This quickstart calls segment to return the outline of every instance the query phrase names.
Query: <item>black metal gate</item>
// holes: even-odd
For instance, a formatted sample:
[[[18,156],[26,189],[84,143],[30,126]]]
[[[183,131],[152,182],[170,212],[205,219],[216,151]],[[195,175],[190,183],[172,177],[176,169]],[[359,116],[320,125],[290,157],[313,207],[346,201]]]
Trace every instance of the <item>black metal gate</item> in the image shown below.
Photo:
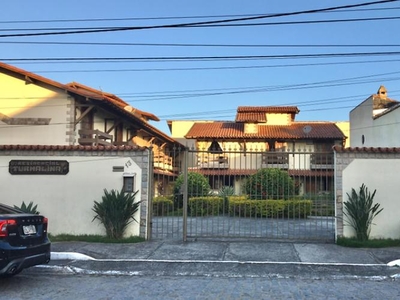
[[[151,238],[157,239],[218,238],[258,238],[278,240],[293,240],[333,242],[335,237],[334,176],[333,153],[308,151],[243,151],[225,150],[221,152],[202,151],[197,149],[184,149],[180,151],[175,150],[168,156],[173,157],[171,171],[166,173],[156,169],[159,155],[155,153],[154,194],[152,201]]]

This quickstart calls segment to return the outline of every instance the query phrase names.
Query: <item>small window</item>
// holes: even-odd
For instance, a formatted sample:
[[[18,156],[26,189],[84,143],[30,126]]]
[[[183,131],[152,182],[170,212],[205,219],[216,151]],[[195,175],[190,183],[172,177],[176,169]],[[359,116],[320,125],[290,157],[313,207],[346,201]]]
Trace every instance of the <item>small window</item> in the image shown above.
[[[365,141],[365,136],[363,134],[361,140],[362,138],[362,145],[364,145]]]
[[[134,184],[135,174],[133,173],[124,173],[123,176],[123,191],[126,193],[133,193],[134,191]]]
[[[208,150],[209,152],[214,153],[223,153],[223,151],[221,147],[217,141],[213,141],[210,146]]]

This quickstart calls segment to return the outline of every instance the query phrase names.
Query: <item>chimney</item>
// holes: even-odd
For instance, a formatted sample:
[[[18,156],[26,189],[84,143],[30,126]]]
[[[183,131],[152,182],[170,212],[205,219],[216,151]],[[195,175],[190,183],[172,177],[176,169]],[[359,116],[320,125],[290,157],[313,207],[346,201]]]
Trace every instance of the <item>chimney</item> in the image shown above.
[[[387,96],[387,92],[386,88],[382,85],[382,87],[381,85],[377,92],[377,96],[378,95],[380,99],[386,100]]]

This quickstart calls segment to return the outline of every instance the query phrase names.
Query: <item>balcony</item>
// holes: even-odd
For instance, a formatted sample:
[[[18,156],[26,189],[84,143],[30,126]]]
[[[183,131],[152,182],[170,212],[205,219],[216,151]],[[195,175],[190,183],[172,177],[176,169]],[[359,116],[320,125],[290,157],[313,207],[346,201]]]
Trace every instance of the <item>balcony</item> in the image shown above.
[[[155,154],[154,157],[153,164],[154,168],[157,168],[162,170],[175,171],[174,167],[173,166],[173,162],[172,157],[162,154]]]
[[[334,169],[334,157],[332,153],[319,153],[315,154],[311,154],[311,156],[310,165],[311,169]]]
[[[211,155],[209,156],[202,156],[200,161],[198,161],[198,166],[199,168],[208,169],[228,169],[229,165],[228,158],[222,155]]]
[[[289,155],[288,153],[278,152],[265,152],[263,153],[262,154],[262,168],[271,168],[288,169],[289,165]]]
[[[98,130],[92,130],[82,129],[78,131],[79,135],[78,142],[80,145],[101,146],[111,146],[113,145],[112,140],[113,140],[113,136]]]

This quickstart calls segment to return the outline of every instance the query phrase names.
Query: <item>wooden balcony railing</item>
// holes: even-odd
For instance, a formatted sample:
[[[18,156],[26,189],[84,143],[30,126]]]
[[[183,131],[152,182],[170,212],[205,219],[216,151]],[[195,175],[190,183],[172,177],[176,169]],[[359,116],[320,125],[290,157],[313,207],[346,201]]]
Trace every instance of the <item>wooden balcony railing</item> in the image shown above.
[[[311,158],[310,163],[311,169],[333,169],[334,167],[334,157],[332,153],[314,153],[316,154],[311,154]]]
[[[78,142],[81,145],[85,145],[98,146],[100,145],[105,146],[109,146],[113,145],[112,140],[113,140],[113,136],[98,130],[92,130],[82,129],[78,131],[79,135]]]
[[[262,167],[264,168],[271,167],[284,169],[288,169],[289,163],[289,155],[288,153],[278,152],[265,152],[263,153],[262,154]]]
[[[173,167],[173,160],[170,156],[163,154],[159,153],[161,154],[155,154],[153,163],[154,167],[159,169],[164,170],[175,171],[176,168]]]
[[[228,169],[229,167],[229,163],[228,158],[222,155],[212,155],[208,156],[204,156],[200,158],[198,162],[198,166],[201,168],[224,169]]]

